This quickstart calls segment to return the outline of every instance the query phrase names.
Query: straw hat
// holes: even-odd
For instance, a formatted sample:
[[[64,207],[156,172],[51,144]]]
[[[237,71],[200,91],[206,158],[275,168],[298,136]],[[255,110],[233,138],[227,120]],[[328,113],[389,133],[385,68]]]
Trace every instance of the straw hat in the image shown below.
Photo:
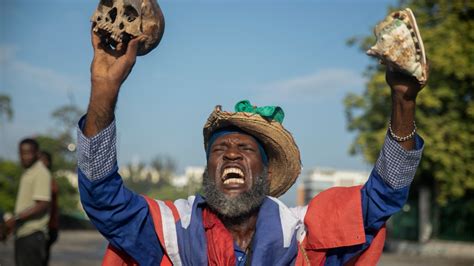
[[[270,191],[269,196],[278,197],[285,193],[294,183],[301,171],[300,152],[291,134],[277,121],[266,119],[259,114],[244,112],[230,112],[222,111],[219,104],[210,115],[203,129],[204,141],[204,146],[207,150],[209,140],[213,132],[219,129],[231,126],[237,127],[258,139],[263,145],[269,160],[268,168],[271,173]]]

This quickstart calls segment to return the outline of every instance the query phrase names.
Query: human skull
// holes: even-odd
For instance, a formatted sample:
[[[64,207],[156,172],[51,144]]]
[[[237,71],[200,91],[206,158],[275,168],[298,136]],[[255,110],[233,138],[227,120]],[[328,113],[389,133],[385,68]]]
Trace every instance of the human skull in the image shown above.
[[[147,38],[139,45],[137,55],[145,55],[156,47],[159,43],[162,37],[164,30],[164,18],[161,10],[156,0],[101,0],[91,19],[94,32],[97,32],[106,43],[114,48],[120,43],[127,43],[132,38],[143,35]]]
[[[376,39],[376,44],[367,51],[367,54],[378,58],[389,67],[402,71],[415,77],[420,84],[425,84],[427,80],[427,76],[426,57],[424,48],[420,33],[413,13],[408,7],[407,9],[394,12],[387,16],[383,21],[376,25],[374,32]]]

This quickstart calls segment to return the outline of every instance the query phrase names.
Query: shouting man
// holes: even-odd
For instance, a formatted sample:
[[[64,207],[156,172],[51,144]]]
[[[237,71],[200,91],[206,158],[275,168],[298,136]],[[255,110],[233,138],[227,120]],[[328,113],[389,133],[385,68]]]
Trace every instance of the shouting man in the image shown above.
[[[127,45],[122,44],[113,49],[92,32],[94,56],[91,68],[92,89],[87,115],[79,121],[78,148],[80,193],[84,208],[94,224],[110,243],[104,261],[104,265],[135,265],[342,265],[346,264],[375,265],[382,251],[385,234],[384,225],[387,219],[401,208],[406,201],[410,185],[421,157],[423,142],[417,134],[414,119],[416,97],[423,85],[408,73],[398,71],[389,61],[383,62],[390,66],[386,76],[392,95],[392,112],[386,138],[375,166],[365,186],[330,189],[319,194],[305,207],[289,208],[276,198],[286,192],[295,181],[301,170],[299,151],[292,136],[282,125],[284,114],[282,108],[273,106],[255,108],[247,100],[236,103],[235,112],[223,112],[219,106],[212,112],[204,127],[204,146],[207,158],[207,165],[203,180],[203,193],[173,202],[154,200],[136,194],[125,187],[119,174],[116,158],[116,133],[114,111],[120,88],[131,71],[136,59],[137,48],[144,37],[133,38]],[[399,45],[399,52],[406,52],[407,45]]]

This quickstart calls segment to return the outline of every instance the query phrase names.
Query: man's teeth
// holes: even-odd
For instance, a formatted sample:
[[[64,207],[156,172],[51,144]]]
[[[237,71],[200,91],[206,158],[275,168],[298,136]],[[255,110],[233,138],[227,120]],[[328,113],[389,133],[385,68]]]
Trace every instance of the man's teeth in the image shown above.
[[[224,178],[229,174],[238,174],[242,179],[244,176],[244,175],[241,169],[234,167],[229,167],[231,168],[226,168],[223,173],[222,176],[222,178]]]
[[[228,184],[244,184],[244,180],[240,178],[228,178],[230,179],[226,179],[223,183],[227,185]]]

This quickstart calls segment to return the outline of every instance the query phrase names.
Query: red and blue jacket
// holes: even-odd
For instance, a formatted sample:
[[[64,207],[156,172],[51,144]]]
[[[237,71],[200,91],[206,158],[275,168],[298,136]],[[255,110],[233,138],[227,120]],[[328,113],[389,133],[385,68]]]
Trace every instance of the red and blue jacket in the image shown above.
[[[136,194],[125,187],[118,172],[115,144],[115,125],[113,122],[107,129],[88,140],[79,129],[78,142],[78,163],[79,187],[82,205],[95,226],[110,243],[104,261],[105,265],[244,265],[247,259],[245,253],[240,250],[233,240],[231,235],[216,216],[207,207],[205,198],[199,195],[171,202],[154,200]],[[414,151],[405,151],[388,136],[375,167],[364,186],[344,188],[332,188],[319,194],[305,207],[289,208],[276,198],[266,197],[259,211],[251,252],[251,265],[375,265],[382,251],[385,234],[384,224],[390,216],[401,209],[407,198],[410,184],[421,156],[423,141],[417,136]]]
[[[331,188],[319,194],[305,207],[289,208],[276,198],[267,197],[260,208],[253,242],[252,265],[348,265],[355,262],[361,265],[375,265],[382,251],[385,234],[383,226],[387,218],[402,207],[408,193],[408,189],[394,190],[386,186],[374,171],[365,186]],[[92,221],[103,235],[111,242],[103,265],[120,265],[118,260],[125,265],[166,265],[170,263],[174,265],[240,265],[231,235],[216,216],[208,209],[204,198],[198,195],[172,202],[155,200],[135,194],[124,187],[118,174],[116,173],[94,184],[93,188],[89,179],[80,178],[82,202]],[[380,198],[384,198],[384,204],[380,205]]]

